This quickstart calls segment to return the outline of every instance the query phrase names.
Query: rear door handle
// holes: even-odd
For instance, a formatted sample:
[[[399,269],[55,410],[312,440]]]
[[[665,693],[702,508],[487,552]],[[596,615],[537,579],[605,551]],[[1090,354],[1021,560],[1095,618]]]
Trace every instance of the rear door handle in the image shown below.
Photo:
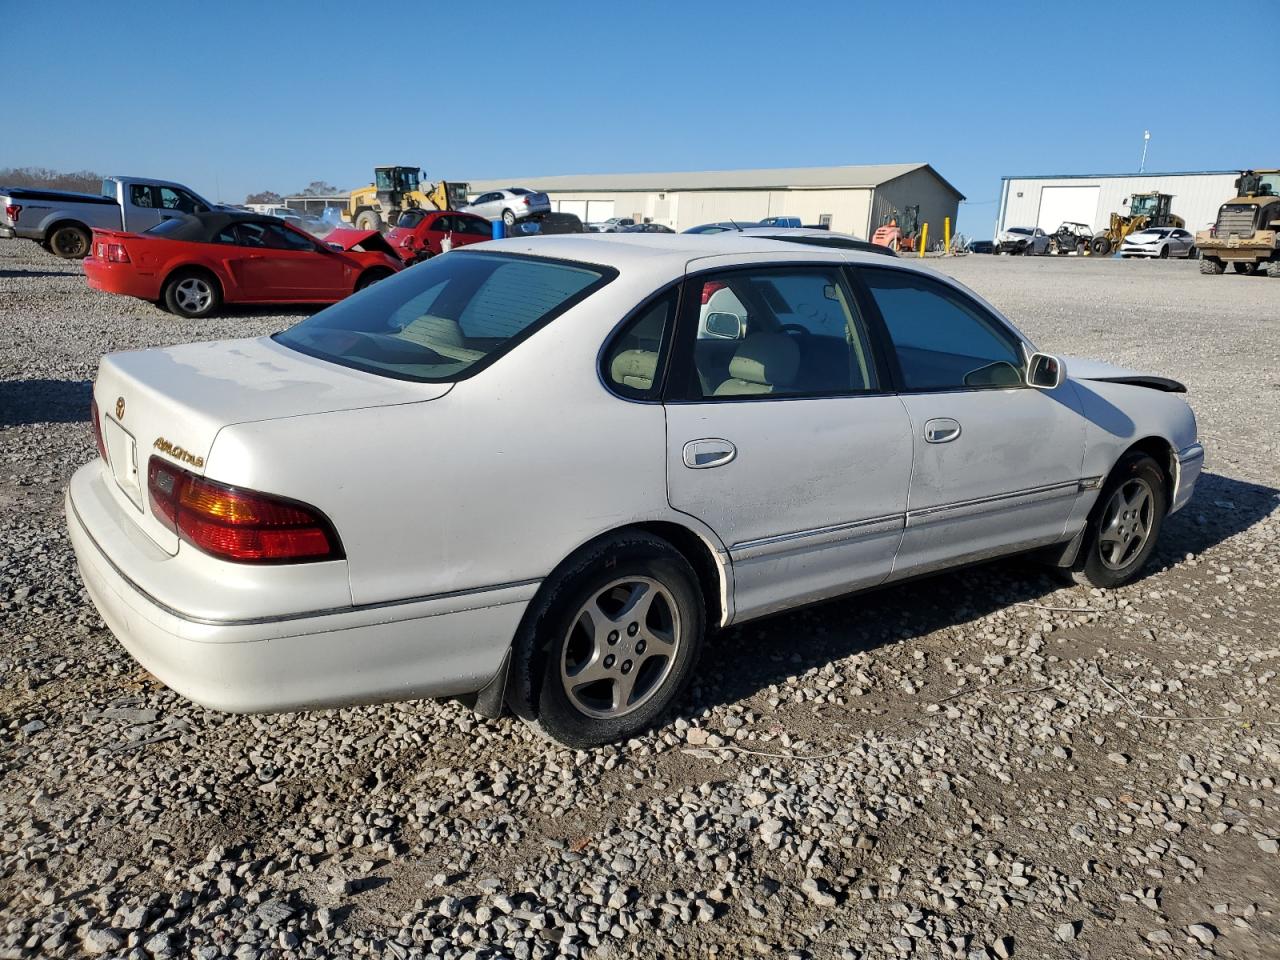
[[[951,418],[936,418],[928,420],[925,424],[923,433],[924,439],[929,443],[944,443],[952,441],[959,437],[961,433],[961,426],[958,421]]]
[[[686,467],[693,469],[704,469],[727,464],[735,458],[737,451],[735,445],[729,441],[719,438],[705,438],[687,442],[683,448],[683,461]]]

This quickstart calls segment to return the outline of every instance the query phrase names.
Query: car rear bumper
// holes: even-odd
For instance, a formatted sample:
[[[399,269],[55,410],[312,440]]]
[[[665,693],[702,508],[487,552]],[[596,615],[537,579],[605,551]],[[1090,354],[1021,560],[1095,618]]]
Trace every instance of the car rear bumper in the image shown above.
[[[140,272],[133,263],[114,263],[88,256],[82,263],[89,286],[105,292],[137,298],[150,301],[158,301],[161,296],[160,276]]]
[[[457,695],[478,691],[499,671],[527,604],[537,590],[537,581],[405,601],[275,617],[234,618],[234,611],[217,621],[182,614],[142,590],[127,574],[130,550],[118,537],[109,540],[118,547],[110,557],[99,544],[109,538],[95,533],[95,526],[117,521],[88,498],[76,499],[74,477],[65,505],[69,533],[86,590],[109,629],[142,667],[180,694],[207,707],[235,712],[270,712]],[[96,460],[81,470],[97,470]]]
[[[1198,441],[1179,451],[1177,455],[1177,475],[1175,479],[1175,487],[1169,513],[1175,512],[1185,506],[1191,498],[1196,483],[1203,468],[1204,456],[1204,447]]]
[[[16,229],[10,226],[4,225],[0,225],[0,238],[7,239],[17,238]]]

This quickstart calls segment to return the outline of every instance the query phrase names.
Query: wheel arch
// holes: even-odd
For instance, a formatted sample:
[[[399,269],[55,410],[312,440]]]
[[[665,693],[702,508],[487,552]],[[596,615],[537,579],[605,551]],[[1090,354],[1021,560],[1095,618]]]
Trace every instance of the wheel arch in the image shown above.
[[[217,271],[204,264],[196,262],[184,262],[173,266],[166,271],[160,285],[160,295],[162,296],[170,283],[177,274],[184,272],[197,272],[205,275],[217,285],[219,294],[225,303],[227,299],[228,286]]]
[[[727,554],[709,530],[698,531],[696,522],[685,522],[668,519],[637,520],[599,531],[568,552],[542,582],[534,597],[530,600],[501,666],[493,678],[472,697],[463,698],[481,715],[495,718],[508,708],[523,716],[520,705],[530,698],[521,695],[513,685],[520,684],[521,671],[512,662],[523,637],[530,636],[535,621],[543,614],[547,596],[559,573],[570,565],[583,553],[604,540],[630,533],[643,532],[665,541],[689,563],[697,578],[702,593],[708,628],[726,625],[733,617],[732,597],[733,591],[732,569]]]
[[[1159,465],[1166,489],[1166,511],[1171,507],[1177,482],[1177,472],[1178,468],[1177,453],[1173,445],[1166,438],[1156,435],[1149,435],[1133,443],[1127,447],[1112,467],[1112,471],[1126,457],[1133,453],[1146,453]]]
[[[44,228],[43,239],[46,243],[55,231],[64,227],[73,227],[78,228],[89,234],[92,243],[92,238],[93,228],[82,221],[69,217],[63,217],[52,220]]]
[[[396,271],[388,266],[374,264],[364,268],[357,274],[355,282],[353,286],[353,293],[360,290],[366,278],[375,277],[379,280],[387,278],[394,275]],[[370,280],[371,284],[377,280]]]

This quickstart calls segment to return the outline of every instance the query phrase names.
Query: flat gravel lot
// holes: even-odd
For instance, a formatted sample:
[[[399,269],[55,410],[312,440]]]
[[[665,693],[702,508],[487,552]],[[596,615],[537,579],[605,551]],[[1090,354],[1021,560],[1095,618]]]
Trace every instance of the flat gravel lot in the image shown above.
[[[97,357],[108,351],[273,332],[306,315],[245,311],[199,324],[86,288],[80,269],[14,240],[0,243],[0,863],[0,957],[645,957],[1275,957],[1280,955],[1280,498],[1280,282],[1261,277],[1200,277],[1193,263],[977,257],[936,262],[1004,311],[1046,350],[1109,360],[1185,381],[1209,456],[1194,502],[1170,520],[1146,578],[1117,592],[1067,587],[1025,559],[1008,560],[752,623],[714,639],[690,700],[665,727],[619,747],[582,754],[547,744],[515,720],[482,721],[457,704],[429,702],[258,718],[213,713],[179,699],[138,668],[105,630],[82,590],[64,530],[61,499],[70,472],[95,454],[86,415]]]

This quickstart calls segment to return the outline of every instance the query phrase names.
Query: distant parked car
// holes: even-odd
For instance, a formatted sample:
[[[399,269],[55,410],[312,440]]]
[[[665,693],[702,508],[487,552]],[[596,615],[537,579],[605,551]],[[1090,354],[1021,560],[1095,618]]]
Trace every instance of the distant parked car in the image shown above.
[[[1186,258],[1193,257],[1195,252],[1195,236],[1188,231],[1180,228],[1149,228],[1132,233],[1124,239],[1119,252],[1121,257]]]
[[[764,218],[759,222],[761,226],[775,227],[798,228],[802,227],[802,223],[800,217],[782,216],[772,216]]]
[[[694,226],[681,232],[688,234],[712,234],[735,230],[740,230],[750,227],[760,226],[760,223],[752,221],[722,221]]]
[[[995,253],[995,246],[994,241],[986,240],[970,241],[969,249],[971,253],[980,254],[991,254]]]
[[[674,233],[675,231],[665,225],[654,223],[642,223],[640,224],[635,224],[621,228],[618,232],[625,233]]]
[[[622,228],[634,225],[635,221],[631,218],[620,218],[614,217],[601,222],[588,224],[588,230],[591,232],[600,232],[607,233],[620,231]]]
[[[211,212],[164,221],[143,233],[108,230],[94,230],[91,255],[83,263],[89,285],[105,292],[134,297],[162,305],[181,317],[198,318],[212,315],[222,303],[333,303],[398,271],[404,266],[377,231],[335,230],[322,242],[282,220],[251,213]]]
[[[543,235],[581,233],[587,232],[585,226],[579,217],[574,214],[563,212],[551,212],[542,217],[537,223],[538,233]]]
[[[31,239],[46,250],[66,259],[79,259],[88,256],[93,229],[143,231],[162,221],[193,213],[219,208],[181,184],[166,181],[112,176],[103,179],[99,195],[29,188],[0,188],[0,237]]]
[[[469,204],[461,208],[461,212],[470,213],[492,220],[501,219],[509,226],[518,221],[542,216],[552,211],[548,196],[544,193],[532,191],[522,187],[511,187],[502,190],[492,191],[479,195]]]
[[[402,260],[411,263],[426,259],[444,252],[444,242],[447,237],[451,249],[492,239],[492,224],[484,218],[460,212],[419,209],[410,209],[401,214],[396,225],[386,236],[387,241]]]
[[[823,228],[782,228],[762,226],[745,228],[739,232],[744,236],[769,239],[835,249],[857,250],[862,252],[875,253],[892,257],[898,256],[891,248],[871,243],[851,235],[832,232]]]
[[[1050,237],[1040,228],[1018,227],[1008,227],[998,234],[995,241],[997,252],[1019,255],[1044,255],[1048,250]]]

